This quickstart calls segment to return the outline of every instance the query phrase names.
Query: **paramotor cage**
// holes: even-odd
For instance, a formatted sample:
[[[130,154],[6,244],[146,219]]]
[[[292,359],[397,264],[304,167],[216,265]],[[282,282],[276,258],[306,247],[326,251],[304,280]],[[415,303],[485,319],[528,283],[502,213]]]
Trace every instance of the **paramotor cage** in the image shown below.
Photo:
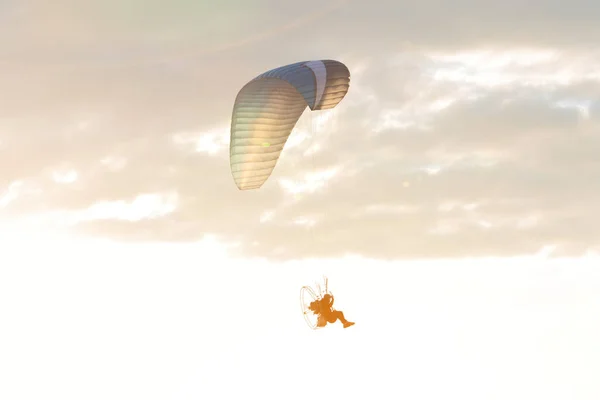
[[[321,328],[318,324],[319,315],[314,313],[310,308],[311,302],[320,300],[320,296],[318,296],[312,288],[308,286],[302,286],[300,293],[300,299],[301,309],[305,320],[307,324],[311,329],[315,330]]]

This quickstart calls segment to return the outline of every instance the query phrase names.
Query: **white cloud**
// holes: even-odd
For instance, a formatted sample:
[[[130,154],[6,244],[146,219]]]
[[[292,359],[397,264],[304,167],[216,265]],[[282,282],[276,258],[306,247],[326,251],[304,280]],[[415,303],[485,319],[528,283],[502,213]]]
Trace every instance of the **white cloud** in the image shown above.
[[[583,119],[588,119],[590,115],[590,108],[593,102],[590,100],[564,99],[566,100],[560,100],[555,103],[556,107],[567,109],[574,109],[578,111],[580,115]]]
[[[364,213],[369,214],[402,214],[413,213],[419,210],[421,208],[417,205],[405,204],[373,204],[365,207]]]
[[[440,95],[443,92],[435,91],[442,85],[428,79],[423,81],[423,88],[414,88],[414,92],[410,91],[410,99],[405,100],[401,106],[391,108],[385,107],[377,112],[378,116],[377,121],[372,128],[372,132],[377,133],[387,130],[406,130],[411,128],[415,128],[421,130],[431,130],[432,122],[436,115],[446,110],[460,101],[475,101],[479,96],[472,91],[466,88],[456,87],[451,90],[445,89],[444,94]]]
[[[209,133],[203,135],[199,137],[196,143],[196,151],[202,153],[206,153],[211,155],[215,155],[226,147],[226,143],[223,139],[223,134],[215,133]]]
[[[122,169],[127,165],[128,161],[126,157],[110,156],[106,157],[101,160],[101,164],[105,166],[107,168],[112,171],[117,171]]]
[[[477,221],[477,224],[482,227],[482,228],[487,229],[495,227],[496,226],[492,223],[486,220],[481,220]]]
[[[37,196],[42,193],[42,189],[37,185],[33,182],[22,180],[17,180],[10,183],[6,189],[0,195],[0,208],[3,208],[9,206],[9,204],[14,203],[19,198],[23,198],[27,196]]]
[[[514,85],[523,86],[543,86],[566,85],[585,80],[600,80],[600,60],[597,54],[583,54],[563,53],[553,49],[514,49],[512,50],[474,50],[455,53],[432,53],[428,55],[434,63],[432,70],[433,79],[441,82],[445,81],[488,88],[494,88]]]
[[[317,223],[316,219],[302,216],[298,217],[297,217],[293,220],[293,224],[306,227],[308,228],[312,227]]]
[[[439,173],[443,168],[441,165],[427,165],[429,166],[425,166],[417,168],[419,170],[423,171],[429,175],[435,175]]]
[[[79,176],[77,171],[73,169],[68,169],[70,170],[62,171],[53,171],[52,174],[52,178],[56,183],[63,184],[68,184],[76,182]]]
[[[22,181],[16,181],[12,182],[0,197],[0,209],[5,207],[16,199],[17,199],[20,193],[20,189],[24,186]]]
[[[443,110],[447,108],[457,101],[459,99],[450,97],[444,97],[446,98],[441,98],[434,101],[429,105],[428,109],[432,112],[438,112]]]
[[[260,218],[260,223],[265,223],[270,221],[274,218],[275,214],[275,211],[267,211],[263,213]]]
[[[396,109],[394,110],[389,110],[383,111],[380,115],[379,120],[379,124],[372,130],[377,133],[384,130],[392,130],[390,129],[402,130],[413,127],[419,123],[412,114],[406,109]]]
[[[557,247],[556,245],[546,245],[545,247],[544,245],[536,255],[536,257],[540,258],[545,259],[549,257],[553,254]]]
[[[310,141],[313,137],[311,132],[297,126],[296,125],[292,131],[285,144],[284,152],[287,153],[291,149],[301,146],[304,142],[308,140]]]
[[[336,176],[339,171],[340,167],[334,167],[326,169],[317,172],[305,174],[304,180],[294,180],[283,178],[279,179],[279,183],[285,192],[295,195],[305,193],[312,193],[324,187],[327,182]]]
[[[542,219],[540,215],[536,214],[532,214],[518,219],[517,224],[517,229],[529,229],[537,226],[541,220]]]
[[[175,144],[184,147],[188,147],[192,145],[195,152],[201,153],[205,153],[212,156],[219,154],[229,146],[230,127],[226,126],[202,132],[180,132],[172,135],[172,139]]]
[[[143,219],[147,219],[161,217],[171,213],[177,208],[178,202],[178,196],[175,192],[165,194],[144,194],[137,196],[132,202],[127,202],[122,200],[98,202],[83,210],[70,213],[69,219],[74,223],[86,221],[112,219],[130,221],[139,221]]]
[[[558,61],[560,56],[558,51],[550,49],[515,49],[507,51],[487,50],[477,50],[463,51],[455,53],[433,53],[428,56],[435,61],[452,64],[455,63],[478,70],[501,69],[512,66],[528,67]]]

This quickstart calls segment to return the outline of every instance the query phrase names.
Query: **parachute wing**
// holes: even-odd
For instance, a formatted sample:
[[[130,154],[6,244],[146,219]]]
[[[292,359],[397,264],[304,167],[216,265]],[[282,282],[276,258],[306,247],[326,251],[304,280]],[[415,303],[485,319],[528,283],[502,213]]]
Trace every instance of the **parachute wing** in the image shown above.
[[[241,89],[236,98],[232,115],[230,145],[230,166],[235,183],[240,190],[258,189],[264,184],[273,171],[288,138],[297,122],[307,106],[314,111],[334,108],[345,96],[349,88],[350,74],[348,69],[343,63],[332,60],[302,61],[265,72],[249,82]]]

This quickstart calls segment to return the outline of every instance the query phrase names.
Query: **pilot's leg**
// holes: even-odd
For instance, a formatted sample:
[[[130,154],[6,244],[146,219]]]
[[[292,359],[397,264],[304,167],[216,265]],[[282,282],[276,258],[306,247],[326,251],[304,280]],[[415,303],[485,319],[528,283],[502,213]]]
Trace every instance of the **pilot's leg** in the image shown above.
[[[343,314],[343,312],[335,310],[336,311],[331,312],[329,316],[328,317],[328,322],[333,323],[335,323],[338,319],[344,324],[346,324],[348,322],[345,318]]]
[[[344,329],[355,324],[346,320],[343,314],[343,312],[337,310],[332,312],[328,322],[333,323],[338,319],[343,323]]]

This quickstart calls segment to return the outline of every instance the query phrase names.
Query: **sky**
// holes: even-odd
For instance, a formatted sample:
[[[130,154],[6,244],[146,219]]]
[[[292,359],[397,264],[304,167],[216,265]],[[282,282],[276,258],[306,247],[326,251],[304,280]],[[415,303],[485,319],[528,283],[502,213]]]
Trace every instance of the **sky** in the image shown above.
[[[0,398],[12,399],[228,399],[255,395],[267,399],[291,398],[524,399],[600,399],[600,345],[600,229],[600,134],[600,5],[592,1],[409,1],[307,0],[300,2],[261,0],[208,2],[139,0],[0,0],[0,375]],[[333,111],[305,112],[296,126],[271,177],[259,191],[238,191],[230,172],[228,150],[231,113],[236,94],[245,83],[266,70],[301,60],[336,59],[346,64],[352,75],[348,94]],[[339,323],[317,331],[307,329],[298,304],[299,288],[318,281],[328,275],[336,306],[357,324],[344,330]]]

